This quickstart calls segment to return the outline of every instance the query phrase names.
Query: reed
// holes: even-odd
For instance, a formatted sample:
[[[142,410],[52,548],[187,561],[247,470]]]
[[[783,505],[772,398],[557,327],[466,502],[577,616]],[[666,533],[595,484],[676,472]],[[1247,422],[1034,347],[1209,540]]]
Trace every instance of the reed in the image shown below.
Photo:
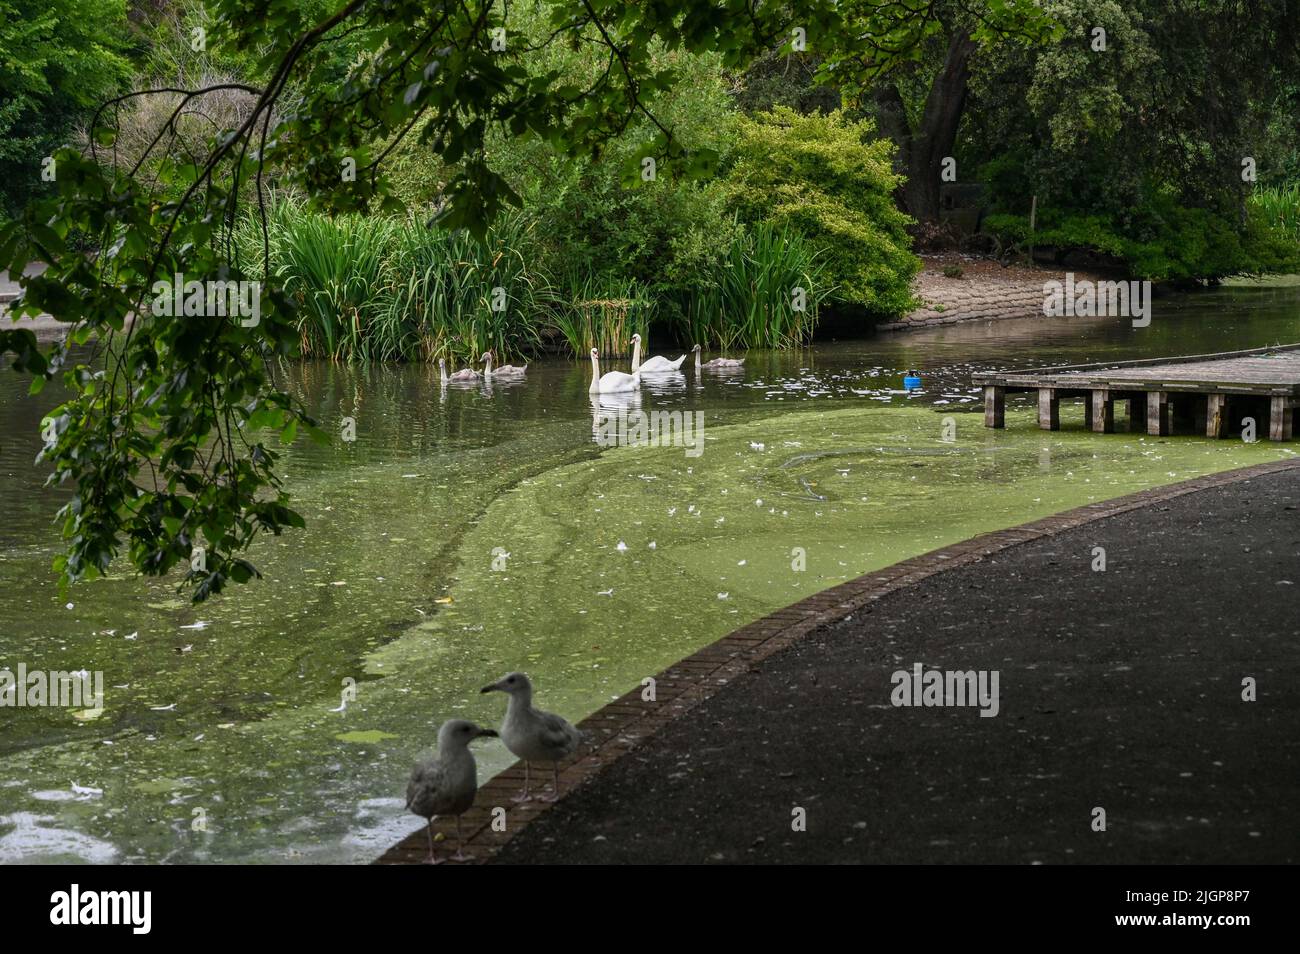
[[[747,232],[738,232],[710,283],[681,297],[679,333],[686,342],[715,343],[724,350],[743,348],[772,349],[799,347],[811,339],[821,306],[835,290],[827,284],[819,254],[805,238],[762,223]]]
[[[381,334],[388,355],[434,361],[444,357],[454,362],[474,363],[484,351],[494,351],[499,363],[536,352],[541,343],[541,335],[555,298],[551,283],[531,253],[537,246],[530,221],[516,212],[504,217],[493,226],[484,244],[466,234],[437,232],[413,221],[400,228],[385,267],[386,296],[380,311]]]
[[[284,202],[273,210],[268,225],[271,278],[279,283],[298,308],[302,353],[308,357],[368,358],[370,325],[382,296],[384,255],[394,228],[389,220],[348,216],[335,219],[303,212]]]
[[[731,349],[800,347],[811,338],[821,304],[832,294],[816,249],[803,237],[762,224],[737,233],[717,265],[683,288],[656,294],[645,283],[618,275],[572,269],[553,277],[544,266],[546,253],[531,216],[519,211],[501,216],[482,243],[465,234],[432,229],[419,222],[352,215],[329,217],[285,200],[274,205],[268,221],[270,276],[296,304],[303,355],[362,361],[447,359],[449,366],[476,365],[484,351],[493,351],[499,363],[525,358],[541,350],[543,339],[559,335],[579,358],[595,347],[604,355],[626,355],[634,332],[645,335],[661,304],[671,303],[667,319],[684,342]],[[260,261],[261,227],[251,218],[240,233],[241,256]],[[804,310],[795,307],[799,288],[803,288]]]
[[[624,355],[630,350],[632,334],[640,333],[645,336],[655,309],[655,300],[637,280],[572,271],[563,276],[559,301],[553,321],[575,355],[580,358],[588,354],[594,346],[602,356]]]
[[[525,250],[535,248],[530,224],[520,213],[502,217],[482,244],[465,234],[442,232],[417,222],[349,215],[330,218],[284,201],[273,209],[268,225],[271,274],[297,305],[303,355],[349,360],[448,360],[452,364],[476,364],[481,353],[492,349],[501,362],[535,352],[554,296],[549,281],[533,264]],[[242,240],[246,247],[261,236],[256,223],[249,223]]]
[[[1281,231],[1294,241],[1300,242],[1300,182],[1294,182],[1284,185],[1265,187],[1258,187],[1252,191],[1249,201],[1252,206],[1259,211],[1267,224]]]

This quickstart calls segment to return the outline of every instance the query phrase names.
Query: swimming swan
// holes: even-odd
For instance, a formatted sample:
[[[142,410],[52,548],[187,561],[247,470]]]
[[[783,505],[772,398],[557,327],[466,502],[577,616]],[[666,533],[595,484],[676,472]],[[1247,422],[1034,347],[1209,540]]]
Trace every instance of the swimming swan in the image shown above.
[[[478,382],[482,377],[479,372],[471,368],[462,369],[449,376],[447,373],[445,359],[439,358],[439,365],[442,382]]]
[[[492,355],[490,351],[484,353],[480,360],[485,362],[484,377],[489,378],[495,377],[506,378],[519,378],[525,376],[528,365],[521,366],[503,365],[493,369],[492,364]]]
[[[715,358],[701,365],[700,357],[701,353],[701,346],[697,343],[693,348],[695,359],[695,368],[698,373],[702,368],[718,370],[738,369],[743,367],[744,359]]]
[[[633,347],[632,364],[632,370],[635,372],[639,371],[644,374],[649,373],[661,373],[678,371],[685,360],[686,355],[684,354],[674,361],[660,356],[653,356],[647,359],[643,365],[640,361],[641,334],[634,334],[632,338]]]
[[[608,393],[635,390],[640,387],[640,372],[629,374],[619,371],[611,371],[601,376],[599,368],[598,352],[596,348],[592,348],[590,352],[593,375],[589,389],[590,393]]]

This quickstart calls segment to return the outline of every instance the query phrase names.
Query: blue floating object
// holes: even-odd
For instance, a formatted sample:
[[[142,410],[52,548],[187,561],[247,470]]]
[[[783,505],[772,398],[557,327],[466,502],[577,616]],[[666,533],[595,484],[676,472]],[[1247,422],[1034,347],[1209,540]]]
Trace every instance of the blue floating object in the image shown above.
[[[919,374],[913,370],[906,375],[903,380],[904,388],[908,390],[915,390],[921,388],[922,383]]]

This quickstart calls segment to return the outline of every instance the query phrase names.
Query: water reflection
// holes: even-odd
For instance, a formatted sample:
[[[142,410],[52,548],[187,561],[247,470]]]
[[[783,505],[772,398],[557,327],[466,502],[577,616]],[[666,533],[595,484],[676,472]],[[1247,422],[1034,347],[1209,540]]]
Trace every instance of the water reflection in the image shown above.
[[[286,448],[281,469],[310,529],[262,542],[252,556],[266,578],[195,610],[165,581],[136,579],[119,566],[109,578],[59,593],[48,568],[59,544],[49,521],[65,492],[45,487],[35,457],[40,416],[58,399],[55,387],[28,399],[20,375],[0,375],[0,666],[105,672],[105,712],[88,722],[56,709],[7,710],[0,752],[0,860],[368,860],[419,823],[403,814],[400,794],[411,759],[431,745],[440,717],[499,718],[475,691],[502,671],[528,669],[550,706],[575,719],[728,630],[810,592],[955,539],[1138,487],[1289,452],[1289,447],[1085,433],[1080,404],[1064,404],[1062,432],[984,430],[970,371],[1244,348],[1300,339],[1300,288],[1223,290],[1188,300],[1158,300],[1149,329],[1107,319],[1035,320],[952,326],[780,353],[750,353],[740,372],[647,377],[640,392],[591,396],[587,364],[556,360],[533,363],[525,380],[442,384],[436,367],[282,362],[276,380],[306,404],[331,434],[353,417],[357,440]],[[665,423],[667,443],[599,443],[598,428],[638,414]],[[480,756],[484,777],[510,760],[498,745]],[[688,424],[708,436],[697,456],[681,440]],[[902,374],[919,369],[926,391],[904,392]],[[1032,422],[1028,403],[1008,401],[1008,415]],[[791,572],[793,546],[807,549],[807,570]],[[340,686],[354,680],[357,699],[340,706]],[[206,813],[206,831],[192,828],[195,808]]]
[[[641,380],[642,390],[652,396],[660,397],[684,392],[687,386],[686,375],[679,371],[666,371],[646,374],[642,374]]]

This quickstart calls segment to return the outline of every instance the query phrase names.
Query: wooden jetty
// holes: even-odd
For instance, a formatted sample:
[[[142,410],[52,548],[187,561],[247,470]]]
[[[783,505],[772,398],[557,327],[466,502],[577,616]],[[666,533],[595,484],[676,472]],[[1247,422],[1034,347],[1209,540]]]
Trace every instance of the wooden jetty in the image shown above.
[[[1293,413],[1300,397],[1300,343],[1244,351],[1037,369],[1019,372],[974,374],[972,381],[984,389],[986,427],[1004,428],[1005,394],[1037,391],[1039,427],[1050,430],[1059,429],[1059,399],[1084,396],[1085,424],[1098,434],[1115,431],[1115,402],[1127,403],[1128,430],[1157,435],[1192,433],[1221,438],[1247,416],[1259,421],[1267,418],[1269,439],[1282,442],[1293,438]]]

